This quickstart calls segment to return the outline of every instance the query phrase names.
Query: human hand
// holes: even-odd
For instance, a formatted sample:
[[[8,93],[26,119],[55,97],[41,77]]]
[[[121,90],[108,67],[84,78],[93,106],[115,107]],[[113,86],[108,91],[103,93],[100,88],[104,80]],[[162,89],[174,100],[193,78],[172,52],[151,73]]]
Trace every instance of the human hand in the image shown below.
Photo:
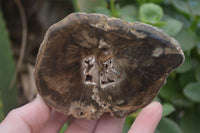
[[[40,97],[37,97],[35,100],[19,108],[12,110],[3,121],[0,125],[0,132],[5,133],[57,133],[61,129],[67,118],[67,116],[65,116],[48,107]],[[91,132],[100,133],[119,133],[122,131],[123,125],[125,118],[118,118],[112,117],[108,115],[103,115],[100,120],[88,120],[74,119],[67,129],[66,129],[65,133],[93,133]],[[162,107],[159,102],[154,102],[144,108],[139,114],[136,119],[129,131],[129,133],[153,133],[155,130],[161,118],[162,112]]]

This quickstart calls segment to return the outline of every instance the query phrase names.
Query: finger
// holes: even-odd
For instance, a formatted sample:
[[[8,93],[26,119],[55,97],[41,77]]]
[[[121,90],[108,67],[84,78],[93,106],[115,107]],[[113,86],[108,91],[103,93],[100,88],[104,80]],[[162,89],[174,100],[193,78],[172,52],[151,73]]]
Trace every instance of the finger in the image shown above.
[[[95,132],[96,133],[109,133],[107,132],[112,133],[121,133],[125,119],[126,118],[121,118],[111,117],[110,114],[105,114],[107,115],[103,115],[101,119],[99,121],[96,127]]]
[[[162,114],[162,107],[160,103],[158,102],[152,102],[151,104],[146,107],[140,112],[132,126],[130,130],[129,129],[129,133],[154,133],[155,130],[161,118]]]
[[[50,109],[39,96],[34,101],[19,108],[13,110],[9,113],[5,119],[0,125],[0,132],[11,133],[36,133],[44,124],[48,119],[50,115]]]
[[[74,119],[67,129],[66,129],[65,133],[92,133],[94,130],[96,126],[97,120],[86,120],[78,119]]]
[[[41,128],[39,133],[55,133],[59,131],[62,127],[66,120],[67,116],[64,115],[54,110],[51,112],[50,118],[49,116],[49,119],[42,128]]]

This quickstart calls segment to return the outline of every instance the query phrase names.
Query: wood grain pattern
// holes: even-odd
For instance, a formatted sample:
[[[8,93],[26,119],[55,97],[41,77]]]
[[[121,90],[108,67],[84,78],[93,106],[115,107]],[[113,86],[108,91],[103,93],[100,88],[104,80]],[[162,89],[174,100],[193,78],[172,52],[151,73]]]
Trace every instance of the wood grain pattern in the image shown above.
[[[71,115],[78,118],[89,119],[97,119],[105,112],[110,112],[112,116],[121,117],[126,116],[143,107],[150,103],[158,93],[160,88],[166,83],[166,79],[171,71],[180,66],[184,61],[184,55],[178,42],[164,33],[159,29],[146,24],[136,22],[134,23],[129,23],[117,18],[109,18],[103,15],[99,14],[74,13],[50,27],[41,45],[37,58],[35,69],[35,78],[37,87],[39,93],[48,104],[64,114]]]

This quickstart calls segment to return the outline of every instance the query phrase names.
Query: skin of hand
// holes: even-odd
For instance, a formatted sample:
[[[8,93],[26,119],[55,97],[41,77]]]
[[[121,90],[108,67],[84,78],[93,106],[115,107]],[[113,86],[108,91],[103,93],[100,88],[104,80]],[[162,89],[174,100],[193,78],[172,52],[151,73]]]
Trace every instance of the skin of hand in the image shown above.
[[[46,105],[40,96],[37,96],[33,101],[23,106],[13,110],[9,113],[5,119],[1,122],[0,127],[0,132],[3,133],[58,133],[67,119],[67,116],[57,112]],[[74,119],[67,129],[66,129],[65,133],[117,133],[121,133],[125,119],[126,118],[118,118],[112,117],[107,114],[102,116],[99,120],[88,120]],[[128,133],[154,133],[155,130],[161,118],[162,114],[162,107],[160,103],[156,102],[153,102],[144,108],[143,108],[132,125]]]

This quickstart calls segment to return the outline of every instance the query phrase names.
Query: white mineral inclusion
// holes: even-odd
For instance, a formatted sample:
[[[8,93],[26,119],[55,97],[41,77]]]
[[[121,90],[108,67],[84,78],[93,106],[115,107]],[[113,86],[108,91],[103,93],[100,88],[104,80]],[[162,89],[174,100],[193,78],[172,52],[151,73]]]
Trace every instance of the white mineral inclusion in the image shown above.
[[[163,48],[159,47],[157,49],[156,47],[152,53],[152,56],[155,57],[159,57],[163,52]]]
[[[84,80],[86,81],[83,83],[88,84],[96,85],[95,80],[96,80],[95,77],[96,73],[97,74],[95,70],[96,63],[95,56],[88,56],[90,57],[85,57],[87,58],[83,59],[83,63],[82,63],[84,67],[83,70],[84,76],[89,75],[92,77],[91,81]],[[90,71],[87,71],[87,68],[90,67],[90,66],[92,67],[88,70]],[[89,64],[86,63],[87,61],[88,63]],[[85,79],[87,78],[85,77],[84,77]]]
[[[99,41],[99,46],[98,47],[99,49],[104,48],[109,48],[110,47],[108,43],[103,40],[105,39],[101,38]]]

